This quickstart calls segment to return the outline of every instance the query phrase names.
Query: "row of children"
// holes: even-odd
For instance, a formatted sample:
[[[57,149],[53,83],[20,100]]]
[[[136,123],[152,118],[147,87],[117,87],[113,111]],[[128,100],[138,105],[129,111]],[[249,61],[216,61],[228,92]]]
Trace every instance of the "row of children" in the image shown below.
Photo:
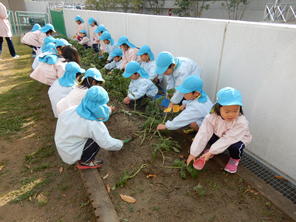
[[[228,87],[221,89],[217,94],[217,100],[214,106],[203,88],[203,82],[200,77],[200,70],[197,64],[191,59],[182,57],[176,57],[169,52],[160,52],[155,62],[153,53],[149,46],[144,46],[139,49],[124,36],[121,36],[116,44],[120,49],[115,47],[109,52],[110,58],[110,64],[115,58],[115,51],[122,52],[122,62],[120,68],[124,70],[123,77],[131,79],[127,95],[123,102],[129,104],[138,101],[147,96],[153,99],[158,93],[158,88],[163,87],[167,90],[176,89],[175,93],[170,99],[169,109],[175,104],[181,104],[183,111],[171,121],[158,125],[157,130],[163,130],[167,129],[174,130],[188,125],[198,131],[190,149],[190,154],[187,160],[187,164],[193,161],[195,169],[202,169],[207,161],[215,155],[223,152],[227,149],[230,154],[230,158],[225,168],[229,173],[235,173],[244,148],[251,140],[248,124],[242,110],[242,99],[238,90]],[[96,161],[94,157],[101,147],[108,150],[119,150],[123,145],[124,141],[113,139],[109,134],[103,122],[108,120],[113,108],[106,105],[109,101],[108,94],[101,86],[104,81],[99,71],[93,68],[86,71],[79,66],[79,55],[74,54],[78,52],[64,40],[45,41],[47,38],[55,39],[48,35],[44,39],[42,48],[54,50],[42,52],[38,59],[40,62],[36,69],[45,63],[49,65],[56,65],[59,58],[65,65],[65,69],[63,75],[53,74],[55,80],[50,84],[42,82],[51,86],[48,92],[54,113],[58,120],[55,137],[56,146],[60,155],[65,162],[71,164],[78,161],[77,167],[81,169],[90,168],[96,168],[101,166],[102,160]],[[100,34],[110,36],[109,44],[113,42],[110,33],[106,30]],[[71,53],[64,53],[65,49],[71,49]],[[64,41],[65,45],[60,46],[60,41]],[[100,43],[97,48],[102,51]],[[49,62],[54,57],[55,62]],[[208,144],[209,149],[204,151]],[[148,62],[152,64],[147,67]]]

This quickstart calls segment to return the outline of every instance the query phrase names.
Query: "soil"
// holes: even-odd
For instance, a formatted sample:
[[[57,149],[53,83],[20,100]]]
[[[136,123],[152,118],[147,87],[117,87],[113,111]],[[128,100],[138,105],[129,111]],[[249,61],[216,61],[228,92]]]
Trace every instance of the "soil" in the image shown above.
[[[153,144],[158,142],[157,138],[151,140],[147,139],[141,146],[141,138],[136,138],[130,143],[125,146],[121,151],[113,153],[104,151],[100,151],[98,156],[104,159],[106,165],[99,171],[102,177],[108,174],[108,176],[104,181],[106,186],[113,187],[119,180],[124,171],[133,172],[144,163],[148,165],[134,178],[128,181],[124,188],[111,189],[110,196],[121,220],[131,222],[176,222],[178,221],[187,222],[191,221],[196,222],[261,222],[265,221],[282,222],[286,222],[293,221],[274,206],[268,200],[263,197],[246,182],[237,175],[231,175],[223,171],[223,168],[214,160],[209,161],[204,169],[199,174],[197,179],[188,178],[184,180],[179,175],[179,169],[164,168],[171,165],[175,159],[184,159],[187,157],[190,144],[194,135],[185,135],[179,131],[162,133],[173,137],[178,141],[182,148],[181,154],[170,152],[165,153],[165,161],[164,166],[160,154],[154,161],[151,155]],[[113,116],[107,124],[107,126],[112,136],[123,139],[128,138],[139,130],[143,122],[141,118],[118,113]],[[132,196],[137,200],[135,204],[130,204],[121,200],[119,194],[124,194]],[[193,188],[198,184],[200,188],[197,193]],[[157,176],[150,178],[146,177],[150,174],[154,174]]]

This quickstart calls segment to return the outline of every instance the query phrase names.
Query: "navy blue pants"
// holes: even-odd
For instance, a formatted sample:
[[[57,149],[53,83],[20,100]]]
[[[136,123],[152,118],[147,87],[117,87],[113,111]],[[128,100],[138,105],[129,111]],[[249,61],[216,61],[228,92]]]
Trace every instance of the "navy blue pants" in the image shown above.
[[[86,143],[84,147],[82,155],[80,160],[83,162],[89,162],[95,159],[95,157],[100,149],[99,145],[92,139],[89,138]]]
[[[16,54],[13,43],[10,37],[5,37],[9,50],[12,57],[14,57]],[[2,51],[3,39],[4,37],[0,37],[0,55]]]
[[[239,142],[233,144],[228,147],[227,149],[229,152],[231,158],[236,159],[241,159],[245,146],[243,142],[239,141]],[[216,142],[216,141],[220,139],[217,135],[213,134],[213,135],[209,141],[208,144],[208,146],[210,146]]]

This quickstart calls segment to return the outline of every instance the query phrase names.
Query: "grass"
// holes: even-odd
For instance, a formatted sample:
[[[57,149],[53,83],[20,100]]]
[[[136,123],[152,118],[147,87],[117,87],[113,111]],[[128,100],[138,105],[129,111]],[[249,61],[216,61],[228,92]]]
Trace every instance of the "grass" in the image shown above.
[[[18,59],[7,59],[0,62],[0,79],[1,83],[0,92],[0,136],[4,136],[11,135],[20,131],[28,123],[40,117],[40,111],[45,106],[39,103],[40,98],[36,92],[39,92],[45,87],[30,79],[29,75],[31,71],[30,67],[32,62],[29,55],[23,55],[31,52],[30,48],[19,44],[19,39],[14,38],[15,45],[18,45],[17,49],[17,53],[23,56]],[[8,49],[4,47],[2,58],[9,58]]]

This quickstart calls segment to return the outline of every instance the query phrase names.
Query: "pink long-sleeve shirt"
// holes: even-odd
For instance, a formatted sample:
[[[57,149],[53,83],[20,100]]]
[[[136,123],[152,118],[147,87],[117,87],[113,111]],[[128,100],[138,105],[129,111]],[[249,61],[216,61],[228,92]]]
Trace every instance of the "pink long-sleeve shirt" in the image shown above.
[[[241,115],[236,119],[232,121],[226,121],[222,119],[222,117],[214,113],[207,115],[204,120],[198,132],[195,137],[193,142],[190,148],[190,154],[196,157],[200,155],[205,148],[208,142],[213,135],[214,134],[221,138],[217,140],[210,148],[209,152],[215,155],[223,152],[231,145],[237,142],[241,141],[246,145],[250,143],[252,139],[249,129],[248,122],[244,115]]]
[[[5,6],[0,1],[0,37],[12,37],[12,34],[10,24],[8,18],[7,10]]]
[[[137,61],[137,55],[136,55],[138,51],[138,49],[136,48],[129,48],[127,51],[123,52],[121,67],[121,69],[124,69],[127,64],[128,63],[132,61]]]
[[[40,48],[42,46],[44,38],[46,37],[46,34],[42,32],[39,30],[32,32],[28,32],[22,37],[21,42],[25,44]]]

